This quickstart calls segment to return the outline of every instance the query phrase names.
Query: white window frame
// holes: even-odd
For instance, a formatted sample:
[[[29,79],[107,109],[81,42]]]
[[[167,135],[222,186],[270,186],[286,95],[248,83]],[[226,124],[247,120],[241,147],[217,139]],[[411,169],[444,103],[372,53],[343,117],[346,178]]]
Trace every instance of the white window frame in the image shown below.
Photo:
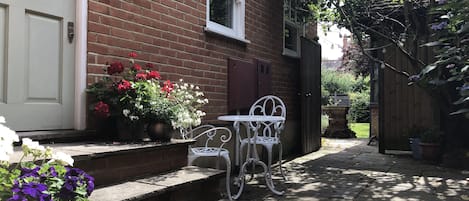
[[[228,27],[212,21],[210,21],[210,0],[206,0],[206,24],[205,31],[214,33],[228,37],[245,43],[249,43],[249,41],[245,39],[245,0],[234,0],[232,14],[232,28]]]
[[[289,19],[285,14],[285,10],[284,10],[283,11],[283,35],[282,33],[283,41],[283,48],[282,55],[294,58],[300,58],[301,56],[301,44],[300,37],[304,35],[305,31],[304,32],[305,26],[306,25],[300,23],[289,20]],[[296,51],[294,50],[289,49],[285,47],[285,31],[286,25],[296,28]],[[284,8],[287,7],[286,2],[291,0],[288,0],[284,1]],[[297,16],[295,16],[296,20]],[[290,9],[293,10],[293,8]]]

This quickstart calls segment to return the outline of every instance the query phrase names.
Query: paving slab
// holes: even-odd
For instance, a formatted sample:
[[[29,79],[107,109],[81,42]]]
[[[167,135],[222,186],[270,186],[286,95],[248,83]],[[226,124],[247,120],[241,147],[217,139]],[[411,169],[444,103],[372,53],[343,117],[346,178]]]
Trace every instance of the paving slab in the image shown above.
[[[367,146],[367,140],[353,139],[324,139],[322,148],[318,151],[292,160],[284,164],[288,180],[284,181],[278,177],[274,177],[274,182],[277,188],[286,192],[283,196],[273,195],[265,185],[260,174],[254,181],[249,182],[239,200],[244,201],[258,200],[287,201],[300,200],[298,201],[335,200],[405,200],[414,201],[421,200],[425,201],[436,200],[469,200],[469,172],[441,167],[412,159],[410,153],[404,152],[389,154],[379,154],[376,146]],[[279,175],[278,168],[274,168],[274,174]]]

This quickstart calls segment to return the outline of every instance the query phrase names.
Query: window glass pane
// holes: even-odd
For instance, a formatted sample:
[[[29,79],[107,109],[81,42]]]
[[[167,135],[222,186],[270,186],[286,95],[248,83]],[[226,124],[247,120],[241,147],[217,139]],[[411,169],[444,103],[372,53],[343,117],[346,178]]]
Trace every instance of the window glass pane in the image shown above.
[[[288,25],[290,24],[285,24],[284,36],[285,44],[285,48],[296,52],[297,50],[297,38],[298,30],[293,26]]]
[[[210,0],[210,21],[215,22],[217,23],[225,26],[231,28],[233,27],[232,23],[233,19],[233,12],[232,14],[233,8],[233,0]]]

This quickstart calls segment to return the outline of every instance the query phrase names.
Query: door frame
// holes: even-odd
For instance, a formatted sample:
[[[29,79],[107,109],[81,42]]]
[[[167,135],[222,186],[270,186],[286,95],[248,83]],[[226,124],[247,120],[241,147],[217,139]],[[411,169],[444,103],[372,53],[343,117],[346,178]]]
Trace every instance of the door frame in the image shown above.
[[[88,0],[76,0],[76,12],[75,27],[76,33],[75,56],[75,86],[74,109],[74,130],[86,130],[86,101],[87,71],[87,28]]]

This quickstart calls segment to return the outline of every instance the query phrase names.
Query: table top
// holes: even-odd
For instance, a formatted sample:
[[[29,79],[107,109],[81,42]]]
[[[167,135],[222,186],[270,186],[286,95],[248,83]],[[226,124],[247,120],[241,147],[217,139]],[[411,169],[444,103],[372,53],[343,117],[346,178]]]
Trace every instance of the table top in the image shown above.
[[[283,121],[286,119],[283,117],[279,116],[275,116],[257,115],[222,115],[224,116],[220,116],[216,119],[224,121],[250,122],[262,122],[260,121],[267,122],[274,122]]]

